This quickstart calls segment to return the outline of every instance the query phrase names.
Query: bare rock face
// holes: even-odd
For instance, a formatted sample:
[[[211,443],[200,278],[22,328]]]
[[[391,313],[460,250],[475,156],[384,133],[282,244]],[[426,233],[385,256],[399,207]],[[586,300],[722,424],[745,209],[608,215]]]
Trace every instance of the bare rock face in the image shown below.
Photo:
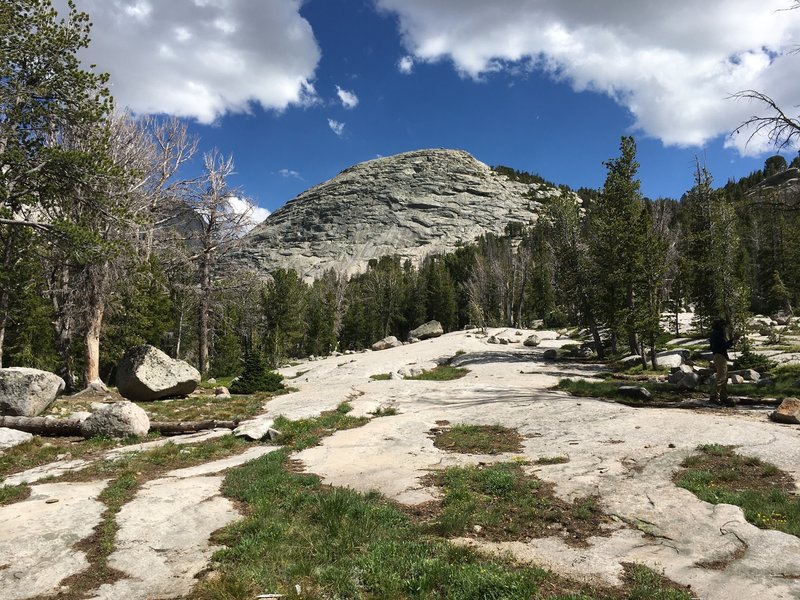
[[[52,373],[35,369],[19,367],[0,369],[0,415],[34,417],[39,415],[52,404],[65,387],[65,383],[62,378]]]
[[[347,274],[365,270],[369,260],[396,254],[417,263],[429,253],[454,251],[460,244],[470,243],[486,232],[502,234],[507,224],[513,222],[528,225],[537,220],[541,201],[562,194],[561,190],[544,185],[519,183],[493,171],[464,151],[437,149],[410,152],[357,164],[335,177],[304,192],[273,213],[242,240],[242,246],[228,255],[227,260],[262,271],[294,268],[302,277],[313,278],[332,268]]]
[[[81,434],[86,438],[101,435],[114,438],[122,438],[130,436],[146,436],[149,430],[150,422],[144,410],[129,401],[122,401],[106,405],[81,422]]]
[[[129,349],[122,358],[117,367],[116,383],[120,394],[124,397],[134,401],[147,401],[170,397],[187,395],[195,390],[201,379],[200,372],[184,361],[171,358],[159,349],[148,345],[141,345]]]

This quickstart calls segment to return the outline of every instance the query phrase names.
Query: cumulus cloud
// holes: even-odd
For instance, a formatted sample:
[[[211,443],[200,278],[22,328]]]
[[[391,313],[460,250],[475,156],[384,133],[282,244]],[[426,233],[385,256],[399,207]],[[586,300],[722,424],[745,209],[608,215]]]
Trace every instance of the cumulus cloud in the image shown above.
[[[342,136],[345,128],[345,123],[334,120],[335,119],[328,119],[328,124],[331,130],[338,136]]]
[[[246,225],[244,233],[262,222],[271,214],[270,211],[254,204],[249,199],[232,196],[227,199],[230,211],[236,214],[246,214]]]
[[[227,113],[247,112],[254,103],[268,109],[282,110],[291,105],[308,105],[319,101],[311,81],[321,55],[310,25],[299,13],[303,0],[147,0],[77,0],[78,8],[88,13],[93,21],[92,42],[82,56],[84,60],[111,74],[111,90],[119,106],[126,106],[138,113],[164,113],[208,123]],[[64,10],[67,0],[56,0],[55,5]]]
[[[398,62],[398,68],[400,72],[404,74],[408,74],[412,73],[414,65],[414,59],[410,56],[403,56]]]
[[[302,178],[301,174],[297,171],[284,168],[279,170],[278,174],[285,178],[303,179]]]
[[[479,80],[497,71],[539,70],[560,81],[568,82],[575,90],[604,93],[629,110],[634,119],[634,127],[668,145],[698,146],[721,134],[728,134],[747,118],[763,109],[759,106],[730,99],[739,90],[756,89],[768,94],[784,107],[793,108],[800,97],[800,80],[796,76],[800,63],[800,55],[789,52],[800,39],[800,11],[783,11],[791,0],[708,0],[700,5],[695,1],[647,2],[624,0],[608,3],[555,0],[499,0],[490,4],[482,0],[375,0],[379,8],[397,15],[404,44],[413,59],[398,64],[400,70],[417,62],[451,61],[461,75]],[[766,140],[758,137],[745,146],[749,131],[727,141],[744,153],[754,154],[766,149]]]
[[[355,93],[341,88],[337,84],[336,88],[339,99],[343,107],[347,109],[351,109],[355,108],[359,104],[359,100]]]

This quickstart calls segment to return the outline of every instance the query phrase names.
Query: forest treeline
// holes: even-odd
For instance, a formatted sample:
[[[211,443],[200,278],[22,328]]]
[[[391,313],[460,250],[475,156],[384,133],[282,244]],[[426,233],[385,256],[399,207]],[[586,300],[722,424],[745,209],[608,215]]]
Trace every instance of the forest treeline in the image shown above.
[[[536,223],[511,222],[502,236],[488,235],[449,254],[429,256],[418,266],[391,255],[371,262],[365,272],[349,277],[332,270],[310,284],[293,271],[251,273],[219,260],[241,238],[248,221],[247,210],[233,210],[245,197],[229,183],[234,161],[214,151],[199,158],[201,174],[188,180],[181,176],[199,145],[175,119],[138,118],[116,112],[104,76],[83,69],[75,54],[89,43],[89,17],[72,7],[66,20],[60,20],[47,0],[15,0],[0,6],[0,35],[5,40],[0,81],[0,366],[28,366],[60,372],[70,388],[113,382],[115,365],[127,347],[146,342],[195,364],[206,375],[237,375],[246,357],[262,354],[273,367],[291,358],[364,348],[388,334],[404,339],[413,327],[434,318],[447,330],[473,326],[580,325],[590,330],[597,353],[633,352],[648,360],[661,332],[660,314],[693,305],[700,329],[720,315],[741,326],[750,312],[791,312],[800,294],[800,212],[796,192],[758,186],[764,179],[800,165],[775,156],[746,178],[717,187],[702,163],[695,166],[695,185],[679,200],[642,198],[634,138],[621,137],[619,155],[606,161],[607,176],[602,189],[570,191],[544,201]],[[543,183],[540,176],[498,166],[498,171],[521,182]]]

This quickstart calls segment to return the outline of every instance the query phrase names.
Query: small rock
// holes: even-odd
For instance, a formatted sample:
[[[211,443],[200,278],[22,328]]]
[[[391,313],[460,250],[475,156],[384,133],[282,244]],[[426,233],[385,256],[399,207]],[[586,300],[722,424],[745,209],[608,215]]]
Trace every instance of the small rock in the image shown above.
[[[785,398],[777,409],[770,414],[770,418],[776,422],[794,424],[800,424],[800,399],[794,398]]]
[[[388,336],[374,343],[370,348],[374,351],[379,351],[402,346],[403,344],[394,336]]]
[[[537,347],[540,343],[540,338],[534,334],[529,336],[524,340],[523,345],[527,347]]]
[[[217,383],[216,379],[214,378],[209,378],[207,381],[208,384],[213,385]]]
[[[731,376],[730,380],[732,384],[740,385],[744,383],[746,381],[745,380],[742,376],[737,374],[738,375],[735,375]]]
[[[548,348],[550,349],[545,350],[543,354],[544,361],[545,360],[557,360],[558,358],[558,352],[557,350],[553,348]]]
[[[3,427],[0,430],[0,451],[28,442],[33,438],[33,434]]]
[[[221,400],[222,399],[230,399],[231,395],[228,389],[223,386],[218,386],[214,390],[215,399]]]
[[[645,401],[651,399],[651,393],[645,388],[638,386],[620,386],[617,391],[618,395],[633,399]]]

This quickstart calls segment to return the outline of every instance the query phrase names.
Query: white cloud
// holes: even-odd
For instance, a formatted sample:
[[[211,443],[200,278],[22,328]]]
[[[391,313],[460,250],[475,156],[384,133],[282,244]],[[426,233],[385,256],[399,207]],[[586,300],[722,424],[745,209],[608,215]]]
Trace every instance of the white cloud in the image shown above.
[[[92,20],[91,43],[82,56],[84,60],[111,74],[111,90],[119,106],[126,106],[138,113],[164,113],[210,123],[226,113],[248,112],[252,104],[259,104],[266,109],[282,110],[291,105],[311,105],[318,101],[312,81],[321,54],[309,24],[299,13],[303,0],[150,0],[77,0],[78,8],[88,13]],[[55,0],[60,11],[66,7],[66,0]]]
[[[404,74],[408,74],[412,73],[414,65],[414,59],[410,56],[403,56],[398,62],[398,68],[400,72]]]
[[[342,104],[344,108],[349,109],[355,108],[358,104],[359,100],[355,93],[341,88],[337,84],[336,88],[338,97]]]
[[[284,168],[279,170],[278,174],[285,178],[291,178],[303,180],[301,174],[297,171]]]
[[[271,214],[268,210],[254,204],[249,200],[245,198],[235,197],[229,197],[227,200],[231,211],[236,214],[243,214],[247,213],[247,224],[245,228],[248,231],[265,220]]]
[[[490,3],[480,0],[375,0],[381,9],[397,14],[404,43],[414,61],[397,63],[399,67],[421,61],[450,60],[463,76],[478,79],[497,71],[541,70],[554,79],[567,82],[577,91],[592,91],[608,95],[631,112],[636,128],[671,145],[698,146],[721,134],[727,134],[763,107],[730,100],[731,94],[744,89],[757,89],[773,97],[782,106],[793,109],[800,97],[800,80],[796,76],[800,63],[800,55],[788,52],[800,39],[800,11],[780,11],[793,3],[789,0],[708,0],[700,5],[693,0],[654,1],[624,0],[603,3],[556,0],[500,0]],[[756,153],[765,149],[765,140],[758,138],[745,148],[746,134],[727,141],[744,153]]]
[[[338,136],[342,136],[345,128],[345,123],[334,120],[335,119],[328,119],[328,124],[331,130]]]

